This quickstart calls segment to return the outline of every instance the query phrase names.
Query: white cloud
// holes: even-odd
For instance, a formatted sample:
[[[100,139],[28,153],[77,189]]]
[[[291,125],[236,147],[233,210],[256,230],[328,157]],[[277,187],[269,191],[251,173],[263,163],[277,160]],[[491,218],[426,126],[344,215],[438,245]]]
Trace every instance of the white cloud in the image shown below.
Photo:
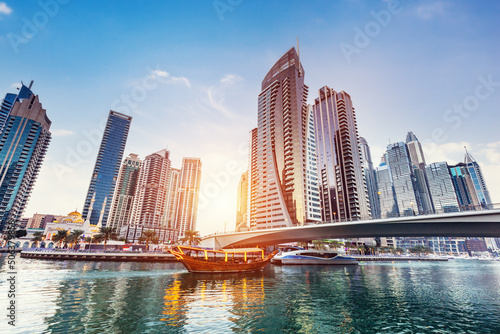
[[[50,132],[53,134],[51,135],[56,136],[67,136],[74,135],[75,133],[75,132],[71,130],[61,129],[56,129]]]
[[[446,11],[447,4],[442,1],[438,1],[436,2],[432,2],[428,4],[422,4],[417,7],[416,6],[415,12],[417,16],[421,19],[425,20],[429,20],[437,16],[443,15]]]
[[[500,176],[497,174],[500,169],[500,141],[488,143],[480,143],[473,146],[466,142],[452,142],[439,145],[435,143],[427,143],[423,144],[423,149],[426,161],[429,164],[434,162],[445,161],[451,165],[464,161],[465,153],[464,145],[471,155],[472,155],[479,165],[482,171],[493,203],[500,201]]]
[[[480,151],[479,151],[489,163],[496,164],[500,164],[500,141],[496,141],[498,142],[489,143],[485,145],[487,147],[480,149]]]
[[[153,71],[152,70],[152,75],[149,77],[153,78],[157,77],[158,78],[160,82],[168,83],[172,83],[174,84],[179,83],[183,84],[188,87],[191,87],[190,81],[185,77],[175,77],[170,75],[167,71],[157,69]]]
[[[428,164],[436,162],[446,161],[450,164],[455,164],[459,162],[463,162],[463,159],[465,155],[465,145],[468,149],[472,148],[470,144],[466,142],[454,142],[439,144],[433,142],[431,143],[423,143],[423,150],[426,162]]]
[[[20,88],[22,86],[21,83],[14,83],[10,86],[13,88]]]
[[[3,14],[8,15],[12,13],[12,9],[10,7],[9,8],[5,2],[0,2],[0,14]]]
[[[235,84],[235,83],[243,80],[243,78],[237,75],[231,74],[227,74],[220,80],[220,84],[223,85],[231,85]]]

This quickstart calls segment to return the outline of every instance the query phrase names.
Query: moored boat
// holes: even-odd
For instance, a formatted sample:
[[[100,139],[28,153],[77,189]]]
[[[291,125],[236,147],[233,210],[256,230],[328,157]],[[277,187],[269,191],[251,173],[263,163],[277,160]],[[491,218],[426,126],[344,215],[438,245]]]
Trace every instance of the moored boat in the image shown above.
[[[181,261],[188,271],[194,273],[229,273],[248,272],[262,270],[267,263],[273,258],[278,251],[273,252],[267,256],[264,255],[264,250],[257,248],[227,249],[225,250],[209,250],[201,248],[185,246],[177,246],[169,251],[180,261]]]
[[[272,260],[272,264],[293,265],[357,265],[358,261],[354,258],[347,256],[340,255],[338,252],[329,250],[302,250],[283,251],[277,255]]]

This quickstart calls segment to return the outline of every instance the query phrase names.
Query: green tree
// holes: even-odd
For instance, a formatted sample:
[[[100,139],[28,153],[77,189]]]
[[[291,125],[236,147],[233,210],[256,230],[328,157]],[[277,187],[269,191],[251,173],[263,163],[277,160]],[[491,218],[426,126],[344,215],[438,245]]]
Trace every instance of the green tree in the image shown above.
[[[110,240],[117,240],[118,238],[118,234],[116,233],[114,228],[110,227],[101,227],[98,234],[94,236],[94,241],[97,243],[104,242],[104,250],[106,250],[107,242]]]
[[[64,230],[58,230],[56,234],[52,236],[52,241],[55,242],[59,247],[64,240],[65,240],[68,235],[68,231],[63,229]]]
[[[81,239],[82,235],[84,235],[85,232],[82,230],[73,230],[68,237],[70,238],[71,243],[74,243],[73,248],[76,248],[78,245]]]
[[[324,250],[326,249],[325,242],[322,240],[313,240],[313,244],[315,249],[320,250]]]
[[[331,240],[330,242],[331,246],[335,249],[337,249],[343,246],[343,243],[337,240]]]
[[[33,234],[33,239],[32,237],[31,241],[35,242],[36,247],[38,247],[38,242],[43,241],[44,237],[43,232],[39,231]]]
[[[154,238],[157,238],[156,233],[154,230],[144,230],[141,235],[138,239],[139,242],[145,242],[146,244],[146,250],[149,250],[149,243],[153,241]]]
[[[184,237],[179,240],[182,243],[186,243],[192,245],[196,245],[200,243],[201,242],[201,238],[199,236],[199,231],[189,230],[188,230],[184,232]]]

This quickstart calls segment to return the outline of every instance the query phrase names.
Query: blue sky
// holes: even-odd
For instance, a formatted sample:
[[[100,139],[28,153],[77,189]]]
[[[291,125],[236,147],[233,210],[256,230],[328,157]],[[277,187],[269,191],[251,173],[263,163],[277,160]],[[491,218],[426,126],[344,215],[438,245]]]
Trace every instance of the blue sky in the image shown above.
[[[500,140],[499,136],[500,74],[500,3],[493,1],[260,1],[238,0],[203,1],[92,1],[62,0],[22,1],[0,0],[0,96],[15,91],[16,83],[34,81],[33,91],[38,95],[52,122],[53,139],[26,211],[26,217],[36,212],[63,214],[82,207],[99,145],[99,126],[112,108],[134,116],[125,153],[137,153],[142,157],[164,148],[170,149],[174,167],[179,167],[184,156],[202,157],[203,168],[198,228],[203,234],[234,229],[237,185],[240,173],[246,169],[248,132],[256,126],[258,94],[263,77],[278,58],[300,39],[300,52],[311,102],[323,85],[348,92],[356,109],[360,136],[367,138],[376,165],[388,142],[403,141],[408,131],[413,131],[424,145],[427,162],[446,161],[454,163],[463,160],[465,144],[481,165],[494,202],[500,202]]]

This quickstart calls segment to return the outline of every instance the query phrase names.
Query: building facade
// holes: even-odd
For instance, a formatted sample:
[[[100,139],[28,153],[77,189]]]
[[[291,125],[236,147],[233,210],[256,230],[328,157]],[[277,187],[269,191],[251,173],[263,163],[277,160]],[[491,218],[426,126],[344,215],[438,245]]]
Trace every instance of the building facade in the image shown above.
[[[112,201],[108,219],[107,226],[114,228],[118,231],[120,231],[121,227],[129,223],[132,211],[133,203],[142,160],[139,159],[137,154],[131,154],[126,158],[125,158],[120,169]]]
[[[373,219],[377,219],[381,218],[380,207],[380,198],[378,192],[378,187],[376,170],[374,169],[371,155],[370,148],[365,138],[361,137],[359,139],[361,156],[362,160],[362,167],[366,182],[367,189],[371,212],[371,216]]]
[[[464,163],[460,163],[456,165],[449,166],[449,170],[456,193],[460,208],[461,211],[476,210],[480,207],[480,205],[476,191],[473,182],[466,164]]]
[[[481,169],[479,165],[469,152],[466,149],[466,153],[464,161],[467,167],[475,188],[478,198],[479,202],[483,207],[487,207],[488,205],[492,204],[489,193]]]
[[[328,222],[370,219],[370,209],[365,179],[363,173],[358,140],[356,119],[350,96],[343,91],[339,92],[325,86],[319,90],[319,97],[315,99],[313,107],[316,132],[319,178],[323,221]]]
[[[189,230],[196,230],[198,210],[198,205],[200,188],[202,164],[200,158],[183,158],[178,189],[175,217],[176,230],[178,230],[181,237],[183,237],[185,232]]]
[[[379,166],[376,171],[378,191],[377,194],[379,196],[380,212],[380,218],[391,218],[399,216],[399,211],[398,207],[395,193],[390,170],[388,165],[383,161]]]
[[[7,93],[5,97],[2,101],[0,105],[0,133],[1,133],[7,121],[7,119],[11,112],[13,107],[16,102],[20,102],[25,99],[30,98],[33,94],[31,89],[33,82],[32,80],[30,84],[27,88],[23,83],[17,94]]]
[[[255,167],[250,170],[250,190],[252,194],[250,198],[250,220],[252,228],[261,229],[276,227],[282,227],[299,226],[314,222],[319,222],[321,218],[310,218],[313,208],[308,208],[307,159],[308,119],[308,108],[306,104],[308,93],[308,88],[304,83],[304,70],[300,62],[298,53],[292,48],[280,58],[267,74],[262,82],[261,89],[258,99],[258,124],[255,144],[251,149],[251,153],[255,152],[255,160],[250,162]],[[318,192],[316,188],[310,191]]]
[[[237,190],[237,202],[236,219],[236,223],[235,230],[239,231],[248,230],[247,221],[247,215],[248,193],[248,172],[246,171],[241,175]]]
[[[114,111],[110,111],[107,121],[89,186],[86,197],[82,216],[89,220],[91,224],[97,224],[100,216],[100,212],[95,210],[89,210],[93,197],[95,200],[95,207],[100,208],[104,206],[104,213],[102,222],[103,226],[106,226],[111,205],[113,199],[113,195],[121,164],[132,117]]]
[[[152,226],[159,225],[164,221],[165,209],[167,201],[171,170],[171,162],[169,158],[170,152],[164,149],[146,157],[143,162],[139,173],[130,223],[148,225]]]
[[[448,166],[446,162],[436,162],[426,166],[426,174],[428,179],[429,187],[433,201],[433,203],[436,213],[454,212],[459,211],[457,198]]]
[[[164,226],[171,228],[175,228],[176,224],[175,222],[176,216],[176,212],[178,197],[178,192],[180,179],[181,171],[180,169],[172,168],[171,171],[170,180],[168,188],[168,195],[166,203],[165,213]]]
[[[404,142],[396,142],[398,143],[389,144],[387,148],[386,158],[392,180],[396,200],[399,213],[399,216],[409,216],[418,214],[423,210],[420,206],[420,201],[415,190],[415,178],[408,151]]]
[[[38,95],[32,94],[15,102],[6,121],[0,137],[0,231],[2,231],[7,221],[16,221],[20,219],[26,206],[43,161],[51,138],[50,128],[51,122],[46,114],[46,110],[42,108]]]

